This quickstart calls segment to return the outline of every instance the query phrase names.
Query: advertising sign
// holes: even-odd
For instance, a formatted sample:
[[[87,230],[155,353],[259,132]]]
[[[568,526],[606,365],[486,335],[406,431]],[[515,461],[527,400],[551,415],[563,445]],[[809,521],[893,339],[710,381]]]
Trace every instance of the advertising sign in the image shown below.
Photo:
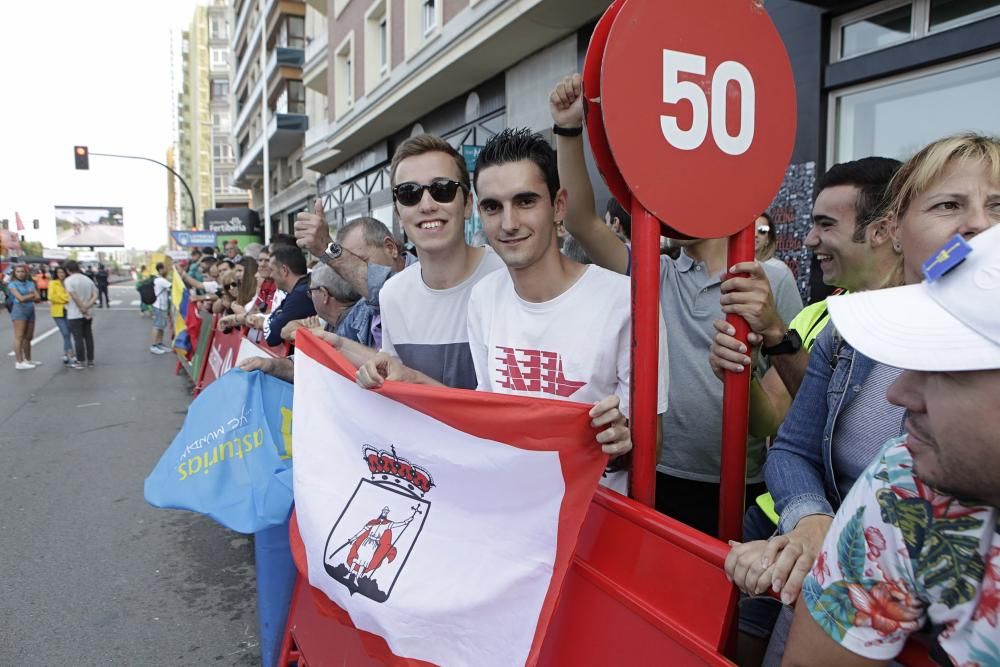
[[[173,230],[170,233],[174,241],[181,247],[204,247],[208,246],[215,247],[217,243],[217,236],[216,232],[206,231],[195,231]]]
[[[206,230],[219,234],[258,235],[263,231],[258,213],[252,209],[246,208],[225,208],[223,209],[210,209],[203,212],[203,225]]]
[[[76,206],[64,206],[56,205],[55,214],[57,237],[57,246],[62,247],[124,247],[124,219],[122,207]]]

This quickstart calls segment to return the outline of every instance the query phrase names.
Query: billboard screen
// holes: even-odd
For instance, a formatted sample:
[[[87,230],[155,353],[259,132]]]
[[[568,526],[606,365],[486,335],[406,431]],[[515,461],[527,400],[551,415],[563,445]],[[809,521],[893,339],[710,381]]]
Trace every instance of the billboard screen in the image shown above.
[[[61,247],[100,247],[115,246],[124,247],[123,207],[65,206],[56,205],[55,210],[57,237],[57,245]]]

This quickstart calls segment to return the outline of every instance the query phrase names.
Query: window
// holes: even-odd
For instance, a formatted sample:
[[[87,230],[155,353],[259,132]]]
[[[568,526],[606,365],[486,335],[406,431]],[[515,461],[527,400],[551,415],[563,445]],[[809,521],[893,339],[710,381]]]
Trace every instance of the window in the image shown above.
[[[276,103],[276,113],[286,113],[303,114],[306,112],[305,105],[305,88],[301,80],[288,80],[285,84],[283,89]]]
[[[210,61],[212,69],[225,69],[228,65],[228,54],[225,48],[212,47],[210,50]]]
[[[213,130],[227,132],[230,128],[230,118],[228,112],[215,112],[213,115]]]
[[[388,68],[388,40],[387,19],[384,15],[378,23],[378,61],[381,71],[385,72]]]
[[[279,37],[279,43],[283,46],[290,48],[305,49],[305,22],[304,17],[296,16],[289,16],[282,26]]]
[[[211,82],[211,100],[225,100],[228,98],[229,90],[229,81],[226,79],[213,79]]]
[[[1000,14],[1000,0],[883,0],[860,9],[834,18],[832,22],[830,61],[837,61],[862,55],[988,18]]]
[[[217,191],[228,191],[232,186],[232,174],[229,172],[216,172],[214,176],[214,189]]]
[[[841,58],[847,58],[888,47],[909,40],[911,36],[912,6],[904,5],[876,15],[845,25],[841,33]]]
[[[389,5],[388,0],[378,0],[372,4],[365,17],[365,25],[364,56],[363,60],[365,89],[366,95],[375,88],[388,76],[390,65]]]
[[[228,25],[225,16],[212,16],[210,22],[210,37],[213,39],[228,39]]]
[[[334,87],[334,111],[335,119],[342,115],[354,105],[354,35],[353,30],[337,48],[335,52]]]
[[[228,161],[233,159],[233,149],[230,143],[213,143],[213,158],[222,161]]]
[[[437,27],[436,6],[436,0],[423,0],[422,22],[423,32],[425,36],[432,32]]]
[[[989,17],[1000,13],[1000,0],[930,0],[928,32],[936,32],[952,28]]]
[[[903,76],[834,93],[830,101],[831,117],[829,159],[831,164],[877,155],[904,160],[932,140],[961,131],[975,131],[991,135],[1000,134],[1000,116],[995,112],[1000,106],[1000,51],[992,54],[913,73]]]

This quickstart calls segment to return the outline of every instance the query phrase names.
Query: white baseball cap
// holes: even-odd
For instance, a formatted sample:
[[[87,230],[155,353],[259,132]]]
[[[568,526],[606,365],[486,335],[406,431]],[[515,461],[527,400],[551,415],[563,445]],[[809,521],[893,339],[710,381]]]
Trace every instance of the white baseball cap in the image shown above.
[[[933,280],[919,284],[831,297],[827,300],[829,312],[838,331],[859,352],[876,361],[902,369],[924,371],[967,371],[1000,369],[1000,224],[978,235],[968,242],[969,251],[963,261]],[[943,249],[937,256],[947,257],[948,253]]]

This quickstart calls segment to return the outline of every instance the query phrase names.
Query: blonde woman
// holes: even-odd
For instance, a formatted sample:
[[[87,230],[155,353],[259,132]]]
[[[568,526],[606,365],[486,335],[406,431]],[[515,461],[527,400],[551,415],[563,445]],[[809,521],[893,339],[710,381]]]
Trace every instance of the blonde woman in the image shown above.
[[[64,267],[60,266],[55,269],[53,279],[49,282],[48,291],[48,299],[51,304],[51,315],[62,336],[64,348],[63,364],[68,366],[76,361],[71,333],[66,315],[66,306],[69,302],[70,298],[64,287],[64,282],[68,275]]]

